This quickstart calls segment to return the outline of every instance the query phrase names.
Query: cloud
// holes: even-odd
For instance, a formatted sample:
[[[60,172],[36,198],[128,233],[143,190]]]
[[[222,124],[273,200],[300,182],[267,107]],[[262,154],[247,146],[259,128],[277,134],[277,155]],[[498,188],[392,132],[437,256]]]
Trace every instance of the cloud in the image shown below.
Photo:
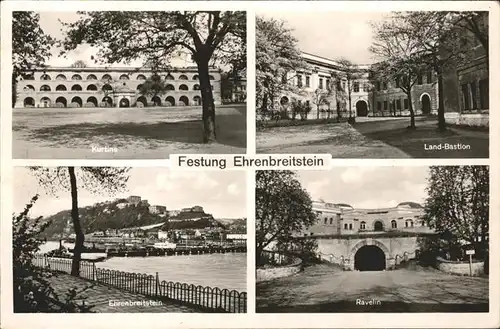
[[[230,184],[227,188],[227,192],[231,195],[233,195],[235,196],[240,194],[240,189],[236,183],[232,183],[234,184]]]

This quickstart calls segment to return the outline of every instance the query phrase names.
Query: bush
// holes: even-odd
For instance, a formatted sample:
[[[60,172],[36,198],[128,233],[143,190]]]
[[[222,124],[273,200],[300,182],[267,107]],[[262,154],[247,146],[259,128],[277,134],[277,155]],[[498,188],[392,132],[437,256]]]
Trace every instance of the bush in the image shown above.
[[[54,107],[59,108],[64,108],[65,106],[65,104],[60,102],[56,102]]]
[[[91,102],[88,102],[84,104],[84,107],[89,108],[96,107],[96,106],[95,104]]]
[[[138,108],[143,108],[144,106],[145,105],[141,102],[136,102],[136,105],[134,105]]]
[[[109,107],[110,107],[109,103],[105,102],[100,102],[99,105],[99,107],[104,107],[102,108]]]
[[[347,121],[349,124],[354,124],[356,122],[355,117],[349,117]]]
[[[79,108],[80,106],[80,104],[75,102],[71,102],[73,103],[70,103],[68,107],[73,108]]]

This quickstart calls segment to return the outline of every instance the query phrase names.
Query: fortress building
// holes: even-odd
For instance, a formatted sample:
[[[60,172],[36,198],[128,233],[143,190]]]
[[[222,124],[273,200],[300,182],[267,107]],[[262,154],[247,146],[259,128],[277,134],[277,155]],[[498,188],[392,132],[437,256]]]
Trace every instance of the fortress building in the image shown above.
[[[403,202],[392,208],[366,209],[357,209],[345,204],[339,204],[320,202],[313,202],[313,209],[317,215],[317,222],[306,230],[301,233],[303,237],[314,237],[318,243],[318,255],[324,260],[341,265],[344,269],[357,270],[379,270],[390,269],[404,261],[414,258],[419,250],[419,237],[435,233],[426,224],[422,218],[424,210],[420,204],[412,202]]]
[[[24,74],[17,83],[17,95],[16,108],[65,107],[135,107],[158,106],[182,106],[201,105],[201,95],[197,67],[176,68],[169,72],[154,72],[150,69],[144,68],[125,67],[121,68],[71,67],[46,67],[41,69],[34,70],[33,74]],[[166,83],[166,92],[159,95],[153,95],[141,94],[139,87],[154,75],[158,76]],[[215,104],[221,104],[220,70],[214,68],[209,71]]]

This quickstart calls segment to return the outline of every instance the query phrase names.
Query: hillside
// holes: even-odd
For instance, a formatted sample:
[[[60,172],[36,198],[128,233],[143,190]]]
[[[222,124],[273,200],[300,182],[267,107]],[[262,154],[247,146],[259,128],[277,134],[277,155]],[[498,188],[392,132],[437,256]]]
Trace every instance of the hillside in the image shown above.
[[[246,233],[246,218],[238,218],[234,219],[226,218],[222,218],[218,219],[214,219],[225,226],[228,232],[233,233]]]

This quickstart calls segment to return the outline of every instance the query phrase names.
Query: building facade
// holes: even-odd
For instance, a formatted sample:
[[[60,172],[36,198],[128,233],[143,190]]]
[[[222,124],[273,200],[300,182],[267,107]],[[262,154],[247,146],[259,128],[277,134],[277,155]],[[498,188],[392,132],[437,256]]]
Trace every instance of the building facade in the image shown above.
[[[162,95],[141,95],[140,86],[153,75],[152,69],[127,67],[121,68],[103,68],[87,67],[81,68],[59,67],[47,67],[36,71],[31,75],[26,75],[20,78],[17,84],[17,100],[14,108],[24,108],[28,107],[37,108],[57,107],[61,108],[68,107],[135,107],[158,106],[193,106],[201,105],[201,96],[197,68],[193,67],[178,68],[169,72],[162,72],[154,73],[165,81],[167,92]],[[220,70],[214,68],[209,71],[215,105],[221,104],[220,79],[221,75]]]
[[[415,202],[403,202],[395,207],[374,209],[358,209],[346,204],[339,204],[320,202],[313,202],[313,210],[317,215],[317,222],[301,233],[303,237],[314,237],[318,243],[318,256],[327,261],[340,265],[345,269],[354,270],[382,270],[391,268],[406,260],[415,258],[419,247],[419,237],[424,235],[433,234],[433,230],[428,227],[423,219],[423,207]]]

